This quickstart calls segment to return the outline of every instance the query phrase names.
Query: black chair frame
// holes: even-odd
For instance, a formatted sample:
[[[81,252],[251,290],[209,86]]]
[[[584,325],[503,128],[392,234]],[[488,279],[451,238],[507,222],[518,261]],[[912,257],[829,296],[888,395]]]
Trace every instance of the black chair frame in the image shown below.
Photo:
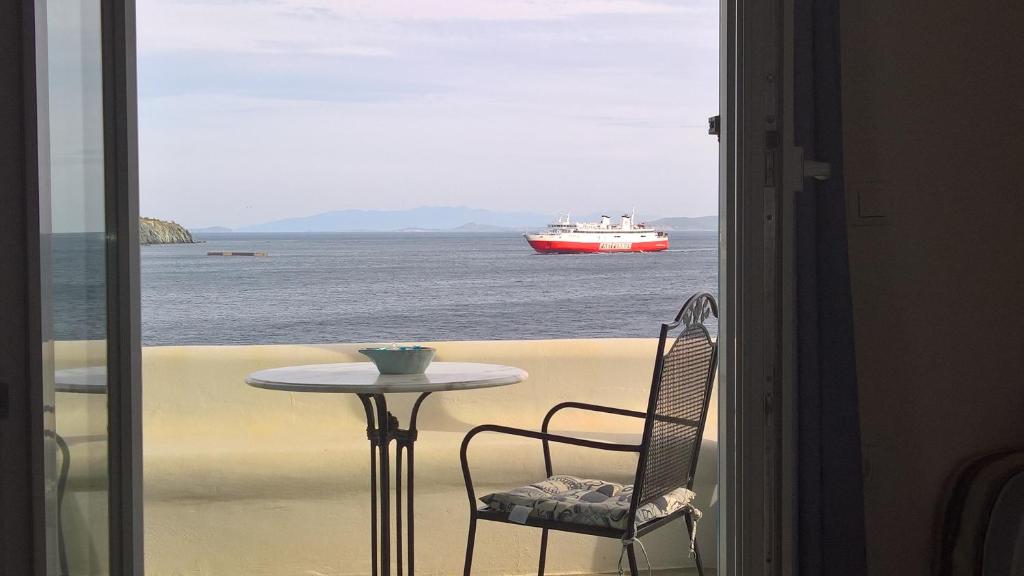
[[[543,420],[540,432],[531,430],[488,424],[475,427],[466,434],[461,447],[460,458],[470,506],[470,521],[464,571],[464,576],[470,576],[474,550],[477,521],[484,520],[536,527],[542,529],[538,575],[544,575],[549,530],[577,533],[621,540],[627,554],[631,573],[635,576],[639,575],[633,541],[681,517],[685,519],[688,533],[693,536],[694,520],[688,508],[683,508],[663,517],[636,525],[637,509],[654,498],[644,498],[653,437],[656,421],[694,429],[694,436],[686,478],[674,487],[692,489],[717,363],[717,342],[711,338],[703,323],[711,316],[718,317],[717,305],[711,294],[695,294],[687,301],[671,323],[662,324],[647,412],[579,402],[562,402],[550,409]],[[524,523],[510,522],[508,513],[478,507],[467,455],[469,444],[474,437],[485,432],[532,438],[542,442],[545,471],[548,478],[553,475],[550,443],[556,443],[614,452],[630,452],[638,455],[633,494],[626,529],[581,525],[530,517]],[[669,333],[678,328],[683,328],[674,344],[689,336],[704,337],[709,347],[709,361],[703,383],[704,388],[699,418],[691,419],[657,413],[665,368],[666,347]],[[547,431],[555,414],[567,409],[590,411],[645,420],[641,444],[614,443],[554,434]],[[699,575],[704,575],[698,546],[694,540],[694,557]]]

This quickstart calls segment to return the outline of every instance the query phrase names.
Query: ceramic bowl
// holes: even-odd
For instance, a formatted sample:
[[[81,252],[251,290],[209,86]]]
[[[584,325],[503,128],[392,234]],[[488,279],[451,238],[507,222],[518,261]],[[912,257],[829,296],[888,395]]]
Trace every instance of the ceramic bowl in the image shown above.
[[[419,346],[403,346],[399,347],[364,348],[358,351],[372,360],[381,374],[422,374],[432,361],[436,353],[434,348]]]

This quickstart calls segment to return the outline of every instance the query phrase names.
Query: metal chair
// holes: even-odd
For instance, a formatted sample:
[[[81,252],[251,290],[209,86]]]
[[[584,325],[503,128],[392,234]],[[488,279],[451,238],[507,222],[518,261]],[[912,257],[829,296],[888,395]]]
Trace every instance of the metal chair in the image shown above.
[[[691,497],[698,456],[717,364],[717,342],[712,339],[704,323],[712,315],[718,317],[717,304],[711,295],[704,293],[690,297],[672,322],[662,325],[647,410],[643,412],[576,402],[564,402],[553,407],[544,418],[540,432],[497,425],[481,425],[468,432],[461,446],[461,463],[470,505],[470,521],[464,571],[465,576],[471,575],[477,520],[485,520],[531,526],[542,530],[538,574],[543,575],[549,529],[621,540],[633,576],[639,575],[634,547],[640,537],[681,517],[685,520],[690,539],[691,552],[699,574],[704,575],[695,535],[696,522],[700,512],[688,504],[661,515],[651,513],[651,506],[663,504],[671,496],[688,492]],[[502,505],[478,507],[467,458],[467,450],[471,440],[484,431],[537,439],[542,442],[545,470],[549,479],[573,477],[553,477],[550,449],[551,442],[617,452],[634,452],[639,455],[633,487],[621,487],[620,517],[600,522],[574,517],[579,508],[571,500],[554,503],[560,510],[535,506],[514,506],[511,512]],[[645,420],[641,444],[623,444],[550,434],[548,428],[553,416],[563,409],[587,410]],[[669,343],[669,333],[681,329],[678,335]],[[548,485],[544,484],[536,493],[543,494]],[[490,498],[514,493],[484,496]]]

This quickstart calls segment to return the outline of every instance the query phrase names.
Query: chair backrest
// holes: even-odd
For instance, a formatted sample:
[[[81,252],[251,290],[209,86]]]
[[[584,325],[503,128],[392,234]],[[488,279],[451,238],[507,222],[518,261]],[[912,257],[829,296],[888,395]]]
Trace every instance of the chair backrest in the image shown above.
[[[717,364],[717,341],[712,339],[705,325],[707,318],[718,315],[717,304],[711,295],[702,292],[689,298],[672,323],[662,325],[636,479],[632,505],[631,518],[639,507],[681,487],[692,488],[699,450]],[[669,339],[678,328],[678,335]]]

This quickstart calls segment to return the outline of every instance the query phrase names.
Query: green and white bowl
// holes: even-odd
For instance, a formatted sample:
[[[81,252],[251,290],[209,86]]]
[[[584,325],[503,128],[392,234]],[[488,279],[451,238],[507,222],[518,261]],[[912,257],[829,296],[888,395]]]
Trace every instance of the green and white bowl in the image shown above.
[[[381,374],[422,374],[432,361],[436,353],[434,348],[419,346],[402,346],[398,347],[361,348],[359,352],[372,360]]]

